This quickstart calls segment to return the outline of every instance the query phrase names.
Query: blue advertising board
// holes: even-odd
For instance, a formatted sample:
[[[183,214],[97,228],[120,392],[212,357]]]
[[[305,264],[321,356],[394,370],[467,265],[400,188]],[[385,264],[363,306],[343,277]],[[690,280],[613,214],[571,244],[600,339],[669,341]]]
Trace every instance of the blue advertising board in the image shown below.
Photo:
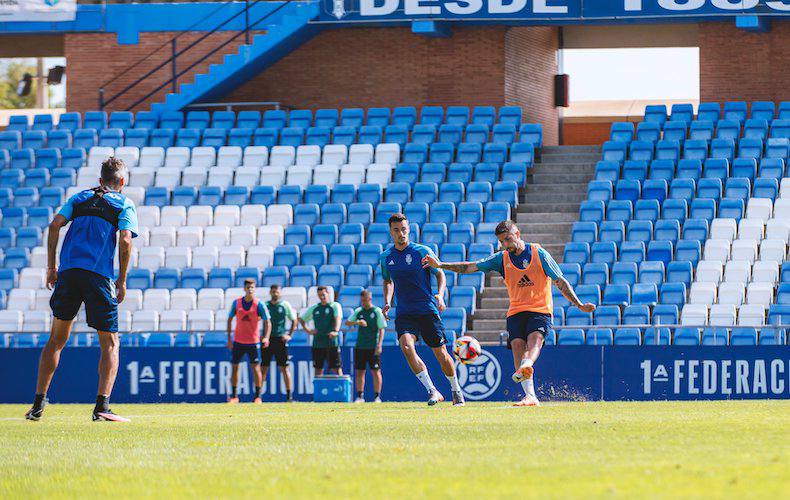
[[[565,346],[544,348],[536,370],[537,395],[544,401],[646,400],[790,398],[790,350],[785,346],[733,347],[642,347]],[[228,350],[223,348],[122,348],[120,367],[112,400],[120,403],[195,402],[224,402],[230,393],[230,359]],[[522,388],[509,379],[513,369],[512,354],[504,346],[487,347],[475,364],[458,366],[459,381],[469,401],[515,401],[523,396]],[[49,393],[51,401],[62,403],[92,402],[96,391],[99,351],[95,348],[66,348]],[[39,349],[1,349],[0,357],[0,403],[25,403],[30,401],[34,392]],[[383,399],[389,401],[419,401],[425,399],[425,391],[410,371],[398,347],[387,346],[382,354]],[[292,374],[295,400],[310,402],[313,398],[313,372],[309,347],[292,347],[289,368]],[[285,389],[280,372],[272,364],[263,392],[265,401],[284,401]],[[417,347],[438,388],[447,395],[449,388],[431,351],[425,347]],[[251,400],[253,392],[252,372],[245,362],[240,374],[238,389],[242,400]],[[352,369],[352,348],[342,348],[343,366],[349,373]],[[372,384],[368,373],[365,399],[372,400]]]
[[[779,0],[321,0],[321,20],[327,22],[369,22],[422,20],[483,21],[487,20],[562,21],[606,20],[636,18],[650,18],[663,19],[675,17],[696,17],[702,19],[746,14],[779,16],[790,14],[790,2]]]

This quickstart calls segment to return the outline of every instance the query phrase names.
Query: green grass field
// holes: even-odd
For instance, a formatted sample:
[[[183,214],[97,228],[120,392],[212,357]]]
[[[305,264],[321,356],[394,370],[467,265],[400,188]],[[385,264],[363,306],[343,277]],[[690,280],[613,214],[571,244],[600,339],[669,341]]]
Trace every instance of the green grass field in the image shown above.
[[[65,496],[158,497],[233,497],[436,498],[599,497],[642,498],[706,497],[786,498],[790,485],[790,401],[757,401],[753,402],[623,403],[587,403],[547,404],[538,408],[513,408],[500,403],[473,403],[462,409],[445,404],[435,409],[414,403],[372,405],[299,404],[235,405],[114,405],[115,412],[132,417],[132,424],[91,423],[89,405],[51,405],[40,423],[21,420],[26,406],[0,405],[0,498]]]

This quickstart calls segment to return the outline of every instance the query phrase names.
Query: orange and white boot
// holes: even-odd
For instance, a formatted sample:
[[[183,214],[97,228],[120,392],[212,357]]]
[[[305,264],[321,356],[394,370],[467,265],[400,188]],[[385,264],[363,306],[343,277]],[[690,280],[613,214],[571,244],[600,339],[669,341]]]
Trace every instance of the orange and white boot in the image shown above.
[[[520,407],[529,407],[540,406],[540,402],[535,396],[531,395],[526,395],[524,398],[514,404],[513,406]]]
[[[228,399],[227,403],[230,404],[238,404],[239,402],[239,398],[233,396],[229,398]]]
[[[532,378],[534,371],[531,359],[524,359],[519,368],[513,373],[512,378],[513,382],[519,383]]]
[[[262,399],[260,397],[256,397],[253,401],[253,404],[262,404]]]

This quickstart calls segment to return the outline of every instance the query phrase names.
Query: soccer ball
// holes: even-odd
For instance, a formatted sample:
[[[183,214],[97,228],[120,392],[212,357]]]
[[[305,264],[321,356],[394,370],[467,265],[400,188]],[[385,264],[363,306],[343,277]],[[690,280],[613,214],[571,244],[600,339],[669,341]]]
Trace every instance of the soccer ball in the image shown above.
[[[453,353],[460,362],[464,364],[472,363],[481,354],[482,349],[478,341],[474,338],[470,336],[462,336],[455,341]]]

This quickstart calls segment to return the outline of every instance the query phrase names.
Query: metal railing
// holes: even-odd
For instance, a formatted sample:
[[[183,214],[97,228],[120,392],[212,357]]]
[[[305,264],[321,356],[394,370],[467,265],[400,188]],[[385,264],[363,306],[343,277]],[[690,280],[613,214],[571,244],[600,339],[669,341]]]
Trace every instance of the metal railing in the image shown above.
[[[244,0],[244,7],[228,17],[208,31],[204,32],[196,39],[180,49],[176,46],[178,39],[189,33],[194,33],[193,29],[208,19],[215,16],[221,10],[229,6],[242,3],[233,0],[229,0],[137,61],[121,71],[115,76],[101,85],[98,95],[98,102],[100,110],[118,100],[161,71],[170,70],[170,77],[123,109],[132,110],[169,85],[172,93],[176,93],[179,79],[200,64],[233,42],[243,34],[245,44],[250,44],[250,32],[256,28],[260,23],[269,18],[291,3],[292,0],[285,0],[256,20],[250,23],[250,9],[261,3],[270,3],[265,0]],[[237,31],[233,30],[233,35],[204,53],[184,68],[179,67],[179,58],[196,48],[202,42],[242,15],[244,16],[244,28]],[[106,88],[154,56],[160,54],[168,45],[170,49],[170,56],[111,96],[106,97]]]

